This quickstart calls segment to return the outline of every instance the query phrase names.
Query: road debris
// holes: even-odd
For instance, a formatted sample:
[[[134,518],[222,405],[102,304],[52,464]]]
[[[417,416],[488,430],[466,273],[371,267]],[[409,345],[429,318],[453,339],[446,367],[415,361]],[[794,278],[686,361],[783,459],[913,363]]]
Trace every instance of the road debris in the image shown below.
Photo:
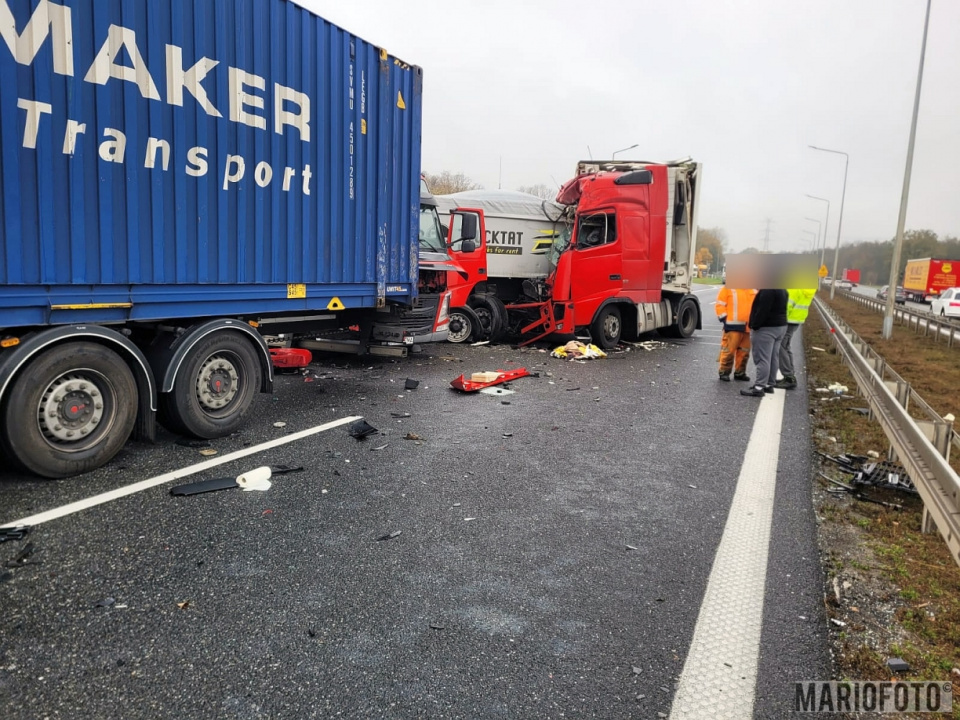
[[[175,444],[193,449],[207,448],[211,447],[211,443],[209,441],[201,439],[186,437],[181,437],[175,441]]]
[[[886,663],[889,669],[895,674],[904,674],[910,671],[910,665],[900,658],[889,658]]]
[[[400,536],[403,532],[401,530],[397,530],[381,536],[375,539],[377,542],[390,540]]]
[[[399,418],[401,419],[406,418],[410,418],[412,414],[405,412],[391,412],[390,414],[392,418]]]
[[[258,491],[265,492],[273,485],[270,480],[271,472],[270,468],[266,466],[262,466],[242,474],[236,478],[236,484],[245,492]]]
[[[550,353],[551,357],[562,359],[591,359],[606,358],[608,354],[595,345],[591,344],[585,344],[579,341],[573,340],[562,346],[556,348]]]
[[[20,540],[24,538],[26,534],[30,531],[31,527],[24,525],[11,527],[0,528],[0,543],[10,540]]]
[[[181,602],[177,603],[177,607],[182,610],[183,610],[187,609],[190,605],[190,601],[183,601],[185,602]]]
[[[854,476],[850,481],[851,490],[856,490],[863,486],[885,487],[902,491],[912,494],[917,494],[917,490],[903,466],[897,463],[885,461],[871,461],[870,456],[848,455],[832,456],[818,451],[820,456],[837,465],[841,471]]]
[[[422,441],[425,439],[421,436],[414,433],[407,433],[404,437],[405,440]]]
[[[115,598],[111,597],[107,597],[95,603],[94,607],[104,607],[104,608],[113,606],[116,602]]]
[[[273,427],[278,428],[282,428],[286,426],[286,422],[280,421],[273,423]]]
[[[525,367],[512,370],[496,370],[497,376],[491,380],[480,382],[476,382],[472,380],[468,380],[464,373],[450,382],[451,386],[456,389],[465,392],[473,392],[524,377],[534,377],[537,375],[531,374]]]
[[[431,622],[429,627],[432,629],[437,630],[444,630],[445,626],[443,624],[435,622]]]
[[[206,456],[211,456],[216,455],[218,451],[212,448],[205,449],[199,450],[199,454]]]
[[[407,378],[405,381],[405,390],[416,390],[420,383],[418,380]]]
[[[35,549],[35,546],[33,542],[28,542],[14,558],[13,560],[6,563],[5,566],[8,568],[17,568],[22,567],[25,565],[38,564],[36,563],[30,563],[26,561],[33,553]]]
[[[390,445],[387,443],[380,446],[375,447],[371,448],[371,451],[381,451],[388,447]]]
[[[304,471],[303,466],[294,466],[282,464],[280,465],[274,465],[270,466],[271,475],[278,475]]]
[[[359,441],[372,434],[378,433],[378,429],[367,423],[365,419],[361,418],[348,425],[348,431],[350,435]]]
[[[233,477],[222,477],[171,487],[170,494],[176,496],[187,496],[217,491],[238,488],[237,479]]]

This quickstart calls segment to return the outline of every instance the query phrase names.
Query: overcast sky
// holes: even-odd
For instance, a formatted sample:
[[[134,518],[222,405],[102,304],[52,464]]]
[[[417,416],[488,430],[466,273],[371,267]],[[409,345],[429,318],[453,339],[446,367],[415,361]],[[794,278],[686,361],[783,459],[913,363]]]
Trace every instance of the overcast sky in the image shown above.
[[[793,251],[811,246],[818,225],[805,218],[824,219],[827,204],[804,197],[806,193],[830,199],[829,246],[835,244],[844,172],[844,156],[807,149],[810,144],[848,152],[850,160],[841,242],[891,239],[896,231],[923,28],[925,0],[809,0],[799,3],[770,0],[570,1],[297,0],[329,20],[424,70],[423,170],[462,172],[486,188],[563,183],[590,151],[597,160],[636,143],[638,148],[618,154],[618,159],[666,160],[689,156],[704,164],[700,226],[724,228],[733,250],[762,246],[769,218],[770,251]],[[933,0],[906,229],[930,228],[941,235],[960,236],[960,1]]]

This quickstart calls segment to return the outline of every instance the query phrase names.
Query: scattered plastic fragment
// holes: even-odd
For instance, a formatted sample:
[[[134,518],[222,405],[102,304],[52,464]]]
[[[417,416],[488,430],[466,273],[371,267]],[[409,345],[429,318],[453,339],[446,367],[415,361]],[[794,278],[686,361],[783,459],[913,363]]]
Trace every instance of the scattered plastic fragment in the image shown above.
[[[348,425],[348,431],[351,436],[358,440],[362,440],[368,436],[377,432],[376,428],[367,423],[365,419],[361,418]]]
[[[838,395],[847,393],[849,391],[848,387],[839,383],[834,383],[828,386],[828,390]]]
[[[424,438],[414,433],[407,433],[407,435],[403,438],[406,440],[422,441]]]
[[[381,536],[377,538],[376,537],[376,541],[387,541],[396,538],[402,534],[402,530],[397,530],[390,533]]]
[[[642,669],[637,666],[632,666],[632,670],[633,674],[638,675],[642,674]]]
[[[871,450],[870,450],[866,452],[868,456],[874,459],[879,459],[880,456],[878,452]]]
[[[405,382],[405,390],[415,390],[419,386],[420,382],[413,379],[407,378]]]
[[[410,418],[412,414],[405,412],[391,412],[390,414],[392,418]]]
[[[294,466],[282,464],[280,465],[274,465],[269,467],[272,475],[288,474],[289,473],[300,472],[304,470],[303,466]]]
[[[909,672],[910,668],[909,664],[900,658],[889,658],[886,664],[891,671],[897,674],[901,674]]]
[[[627,544],[626,547],[627,549],[632,550],[638,550],[638,547],[636,546],[631,545]]]
[[[13,560],[6,563],[6,567],[11,568],[21,567],[28,564],[36,564],[34,563],[28,563],[27,560],[33,553],[35,549],[35,546],[33,542],[28,542],[14,558]]]
[[[116,602],[115,598],[111,597],[107,597],[95,603],[95,607],[109,607],[113,606]]]
[[[513,433],[504,433],[502,434],[503,438],[511,438],[513,435]]]
[[[444,625],[439,623],[433,622],[434,623],[430,623],[430,628],[436,630],[444,630],[445,626]]]
[[[182,610],[186,609],[190,606],[190,601],[185,601],[183,602],[177,603],[177,607]]]
[[[693,489],[697,489],[697,486],[692,484],[688,484],[688,487]]]
[[[371,448],[371,451],[381,451],[388,447],[388,443],[377,447]]]
[[[607,354],[597,346],[592,344],[585,344],[579,341],[573,340],[562,346],[556,348],[550,353],[551,357],[562,359],[585,359],[606,358]]]
[[[171,487],[170,494],[176,496],[187,496],[229,489],[238,487],[237,479],[232,477],[222,477]]]
[[[467,522],[472,521],[476,519],[475,517],[465,517],[463,522]]]
[[[286,422],[280,421],[273,423],[273,427],[278,428],[282,428],[286,426]]]
[[[847,623],[844,622],[835,618],[831,618],[830,621],[835,625],[839,627],[845,627]]]
[[[0,543],[10,540],[21,540],[30,530],[30,526],[21,525],[20,526],[0,528]]]
[[[206,456],[212,456],[217,454],[217,450],[210,448],[199,450],[199,454]]]
[[[467,379],[465,375],[461,375],[449,383],[456,389],[465,392],[472,392],[486,388],[491,386],[508,382],[523,377],[531,375],[525,367],[512,370],[497,370],[497,377],[493,380],[481,382],[476,382]]]
[[[194,438],[182,437],[175,441],[175,444],[191,448],[208,448],[212,445],[206,440]]]
[[[490,341],[488,340],[484,340],[486,341],[481,341],[474,343],[470,344],[474,347],[488,345]]]
[[[501,387],[489,387],[479,390],[480,394],[491,395],[500,395],[502,396],[515,394],[514,390],[507,389],[506,387]]]

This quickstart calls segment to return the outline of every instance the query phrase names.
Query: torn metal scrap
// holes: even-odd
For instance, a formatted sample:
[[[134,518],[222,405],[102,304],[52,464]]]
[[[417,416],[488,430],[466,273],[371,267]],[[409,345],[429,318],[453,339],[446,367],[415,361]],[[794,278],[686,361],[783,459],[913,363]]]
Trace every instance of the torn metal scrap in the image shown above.
[[[381,541],[387,541],[396,538],[402,534],[402,530],[397,530],[392,532],[378,537],[376,541],[380,542]]]
[[[235,488],[239,487],[236,478],[232,477],[222,477],[171,487],[170,494],[176,496],[187,496]]]
[[[849,486],[830,479],[821,473],[821,475],[833,483],[854,492],[862,486],[883,487],[899,490],[916,495],[918,491],[902,465],[893,462],[872,460],[869,456],[849,455],[833,456],[819,452],[822,457],[836,464],[842,472],[852,475]]]

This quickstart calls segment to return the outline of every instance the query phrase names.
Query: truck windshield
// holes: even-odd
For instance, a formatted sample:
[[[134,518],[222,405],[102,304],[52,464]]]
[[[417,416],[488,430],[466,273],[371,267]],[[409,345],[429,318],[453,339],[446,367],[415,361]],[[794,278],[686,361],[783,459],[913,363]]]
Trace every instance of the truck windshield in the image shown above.
[[[419,241],[419,246],[421,250],[432,252],[446,252],[445,240],[442,233],[438,213],[435,207],[425,205],[421,205],[420,210]]]

